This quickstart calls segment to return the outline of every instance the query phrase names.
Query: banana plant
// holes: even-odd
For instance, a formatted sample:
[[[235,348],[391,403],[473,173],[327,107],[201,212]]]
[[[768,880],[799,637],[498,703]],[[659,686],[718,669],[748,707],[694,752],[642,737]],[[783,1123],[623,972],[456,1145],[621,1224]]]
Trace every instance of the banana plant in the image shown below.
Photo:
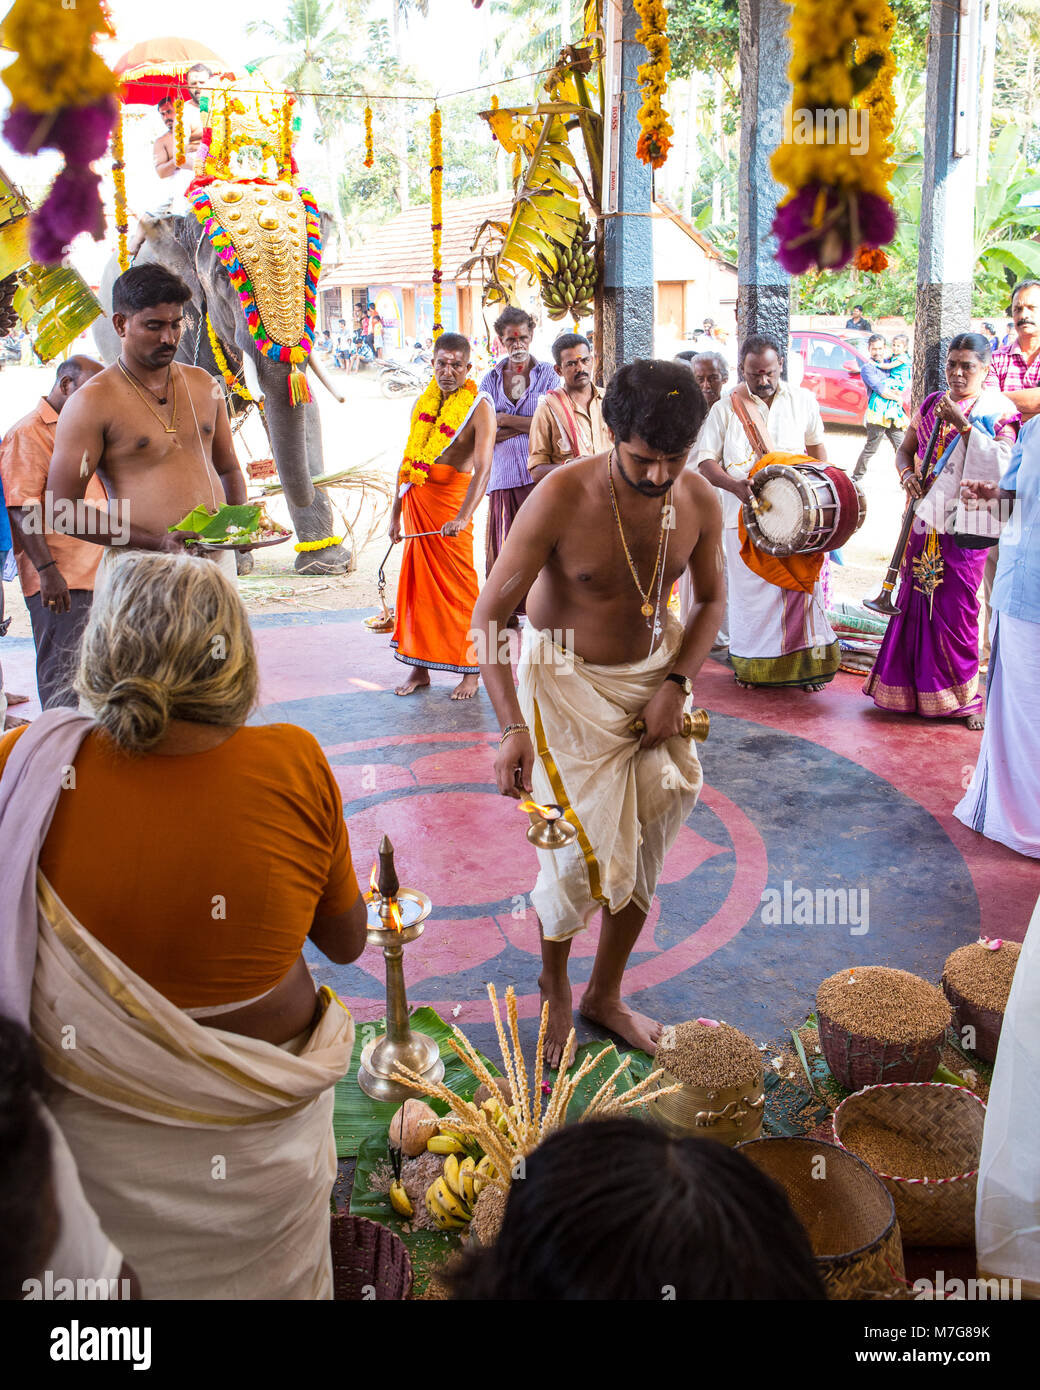
[[[489,220],[479,228],[472,247],[474,255],[459,268],[460,279],[480,267],[485,305],[516,300],[519,280],[529,278],[546,284],[563,273],[583,230],[583,204],[598,216],[602,179],[603,104],[600,61],[602,50],[598,0],[586,0],[584,11],[585,35],[580,46],[566,45],[544,85],[548,99],[524,106],[502,107],[480,113],[503,148],[519,160],[519,170],[509,222]],[[570,138],[577,132],[580,143],[575,151]]]
[[[102,306],[79,272],[68,266],[47,268],[31,264],[21,271],[19,288],[14,297],[14,308],[33,340],[34,351],[41,362],[49,362],[59,355],[102,314]]]

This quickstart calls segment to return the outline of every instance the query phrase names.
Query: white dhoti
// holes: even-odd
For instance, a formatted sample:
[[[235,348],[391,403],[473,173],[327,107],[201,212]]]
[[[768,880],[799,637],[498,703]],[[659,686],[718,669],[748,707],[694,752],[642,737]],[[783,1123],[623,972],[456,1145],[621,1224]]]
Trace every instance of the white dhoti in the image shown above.
[[[673,664],[683,639],[683,627],[669,615],[661,645],[647,660],[611,666],[589,664],[554,643],[548,633],[526,628],[518,671],[520,705],[532,733],[537,755],[532,776],[533,794],[540,803],[559,804],[578,832],[576,840],[560,851],[539,851],[540,872],[531,897],[546,938],[563,941],[583,929],[599,906],[618,913],[631,903],[648,912],[666,854],[697,800],[703,778],[694,742],[678,736],[652,750],[642,750],[628,727],[659,688]]]
[[[986,701],[986,723],[978,760],[966,793],[953,813],[966,826],[1026,856],[1040,858],[1040,725],[1037,720],[1036,693],[1040,686],[1040,625],[994,611],[989,680]]]
[[[840,654],[835,633],[828,620],[819,581],[811,592],[778,587],[751,570],[741,557],[741,537],[738,529],[730,526],[723,531],[726,559],[730,659],[738,679],[749,683],[767,685],[797,685],[831,679],[839,667]]]

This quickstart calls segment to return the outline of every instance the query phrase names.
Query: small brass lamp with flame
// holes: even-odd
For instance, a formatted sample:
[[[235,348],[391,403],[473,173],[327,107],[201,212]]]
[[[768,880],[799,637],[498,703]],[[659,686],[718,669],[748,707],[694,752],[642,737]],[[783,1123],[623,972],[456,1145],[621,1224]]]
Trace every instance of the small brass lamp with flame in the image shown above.
[[[387,1031],[367,1044],[361,1056],[357,1080],[362,1091],[375,1100],[401,1103],[414,1094],[414,1090],[393,1079],[399,1062],[434,1085],[442,1080],[445,1068],[436,1043],[430,1037],[410,1029],[403,965],[404,945],[418,938],[433,907],[430,898],[418,891],[400,886],[394,863],[394,849],[384,834],[378,850],[378,868],[373,864],[370,891],[364,895],[368,910],[368,942],[382,949],[386,967]]]

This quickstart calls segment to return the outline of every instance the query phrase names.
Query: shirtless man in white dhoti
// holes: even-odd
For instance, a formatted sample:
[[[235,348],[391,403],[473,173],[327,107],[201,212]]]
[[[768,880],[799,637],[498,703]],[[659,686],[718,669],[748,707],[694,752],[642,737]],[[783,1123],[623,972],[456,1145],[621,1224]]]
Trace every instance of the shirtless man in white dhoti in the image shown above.
[[[683,733],[683,718],[694,680],[715,638],[725,602],[720,562],[721,510],[709,483],[684,464],[706,413],[704,398],[688,369],[679,363],[637,361],[615,374],[602,401],[614,448],[550,473],[521,507],[473,613],[474,639],[485,683],[504,731],[495,771],[502,795],[560,805],[578,834],[571,846],[555,852],[539,851],[540,873],[531,897],[540,923],[542,959],[540,988],[550,1007],[545,1061],[558,1066],[573,1022],[568,963],[571,939],[602,908],[602,928],[592,972],[580,1004],[580,1013],[636,1047],[653,1052],[661,1025],[622,1000],[623,972],[644,924],[666,853],[695,802],[702,779],[694,744]],[[519,667],[519,692],[514,688],[507,649],[496,639],[524,594],[529,620]],[[672,585],[688,569],[697,596],[684,628],[666,609]],[[629,729],[637,717],[647,726],[640,738]]]

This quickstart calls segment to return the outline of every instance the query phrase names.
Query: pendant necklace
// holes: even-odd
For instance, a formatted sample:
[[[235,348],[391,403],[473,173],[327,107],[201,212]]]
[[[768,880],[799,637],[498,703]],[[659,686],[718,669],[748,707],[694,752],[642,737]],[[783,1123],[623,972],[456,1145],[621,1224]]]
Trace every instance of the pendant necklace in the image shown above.
[[[661,566],[666,534],[666,523],[668,512],[667,499],[662,503],[660,536],[655,564],[646,591],[644,592],[625,537],[616,498],[612,474],[613,451],[608,458],[608,483],[613,513],[618,529],[623,549],[628,566],[641,600],[641,614],[646,618],[648,627],[654,628],[655,608],[651,598],[659,572],[663,581],[663,570]],[[659,608],[661,584],[658,583],[658,606]]]
[[[164,419],[138,387],[136,377],[124,365],[120,357],[116,363],[135,392],[151,413],[159,422],[166,434],[177,434],[177,387],[176,378],[173,378],[173,399],[171,424],[167,425]],[[150,394],[155,397],[159,404],[165,404],[168,397],[158,397],[146,387]],[[172,376],[172,367],[168,373],[167,390]]]

